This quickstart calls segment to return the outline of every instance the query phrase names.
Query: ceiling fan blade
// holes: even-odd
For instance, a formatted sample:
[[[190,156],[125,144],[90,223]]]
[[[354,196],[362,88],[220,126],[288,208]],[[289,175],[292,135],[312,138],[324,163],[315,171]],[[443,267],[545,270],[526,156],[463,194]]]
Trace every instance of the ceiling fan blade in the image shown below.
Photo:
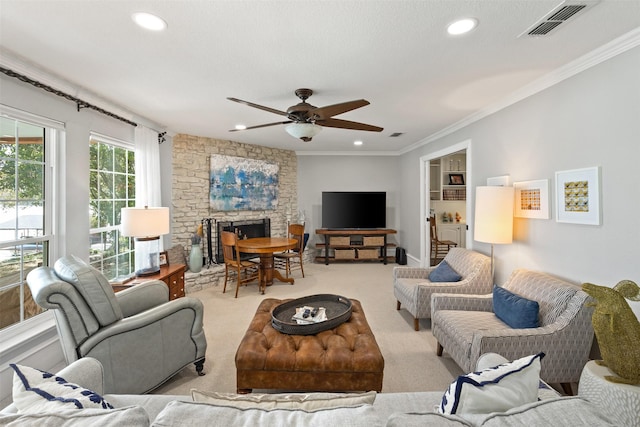
[[[327,119],[334,116],[359,108],[363,107],[370,104],[369,102],[363,99],[359,99],[361,100],[356,100],[322,107],[318,107],[307,111],[308,117],[319,119]]]
[[[231,97],[226,98],[232,101],[246,105],[252,107],[266,111],[276,114],[285,116],[289,115],[286,112],[278,110],[250,102]]]
[[[378,132],[382,132],[383,128],[375,126],[362,123],[344,120],[332,118],[322,120],[317,120],[316,123],[321,126],[326,127],[340,128],[356,130],[360,130]]]
[[[247,127],[244,129],[234,129],[228,130],[231,132],[247,130],[272,126],[283,124],[293,123],[291,122],[293,121],[286,121],[282,122],[277,122],[259,125],[251,126],[252,127]]]

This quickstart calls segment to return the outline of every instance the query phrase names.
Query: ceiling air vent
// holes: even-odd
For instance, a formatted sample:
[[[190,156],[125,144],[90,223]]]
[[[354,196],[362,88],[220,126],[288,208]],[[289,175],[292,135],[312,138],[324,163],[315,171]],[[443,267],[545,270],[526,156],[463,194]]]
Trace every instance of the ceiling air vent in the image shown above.
[[[586,0],[581,2],[564,3],[557,7],[544,17],[539,20],[518,37],[525,35],[536,37],[541,36],[545,36],[558,28],[562,24],[566,23],[571,18],[582,12],[586,9],[596,4],[598,2]]]
[[[404,134],[401,132],[396,132],[391,134],[390,133],[389,137],[398,137]]]

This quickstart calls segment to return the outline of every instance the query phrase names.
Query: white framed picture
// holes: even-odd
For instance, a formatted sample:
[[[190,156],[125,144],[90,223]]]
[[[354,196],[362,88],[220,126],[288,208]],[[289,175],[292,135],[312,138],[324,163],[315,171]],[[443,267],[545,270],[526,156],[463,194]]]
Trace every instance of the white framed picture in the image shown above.
[[[591,167],[589,168],[578,169],[555,172],[556,181],[555,185],[556,191],[556,221],[559,222],[592,225],[600,225],[601,221],[600,190],[600,167]]]
[[[514,210],[514,217],[538,219],[549,219],[549,180],[547,179],[527,181],[514,182],[515,195]]]

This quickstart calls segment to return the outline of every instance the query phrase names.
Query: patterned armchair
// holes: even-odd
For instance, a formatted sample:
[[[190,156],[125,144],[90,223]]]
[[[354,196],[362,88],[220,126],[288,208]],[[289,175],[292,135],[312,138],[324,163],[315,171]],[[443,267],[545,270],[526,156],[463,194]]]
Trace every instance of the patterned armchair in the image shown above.
[[[394,287],[394,295],[397,301],[397,311],[403,306],[414,316],[414,330],[419,331],[419,318],[431,318],[431,294],[436,293],[452,293],[479,294],[491,292],[492,286],[490,267],[490,258],[482,254],[462,248],[451,248],[444,259],[462,278],[459,282],[433,282],[429,281],[429,275],[436,267],[425,268],[405,267],[395,267],[393,271]]]
[[[499,353],[510,360],[541,352],[546,354],[541,363],[541,378],[548,383],[560,383],[568,393],[568,384],[579,380],[582,370],[588,359],[594,336],[591,319],[593,309],[585,304],[591,298],[577,286],[544,273],[517,269],[502,287],[526,299],[538,301],[539,307],[539,328],[513,329],[497,318],[493,312],[493,295],[465,295],[433,294],[432,299],[432,332],[438,343],[437,355],[441,356],[444,348],[465,373],[473,370],[480,355],[489,352]]]

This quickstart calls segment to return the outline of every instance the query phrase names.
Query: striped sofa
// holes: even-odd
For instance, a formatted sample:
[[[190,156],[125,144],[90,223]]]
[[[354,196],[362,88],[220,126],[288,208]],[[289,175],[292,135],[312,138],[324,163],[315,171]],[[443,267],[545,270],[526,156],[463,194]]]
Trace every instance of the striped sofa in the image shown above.
[[[526,299],[538,301],[539,307],[539,328],[513,329],[496,317],[492,310],[493,304],[492,294],[476,295],[433,294],[431,303],[432,315],[432,332],[438,343],[437,354],[441,357],[443,348],[464,371],[472,370],[481,354],[489,352],[498,353],[511,360],[544,351],[540,376],[545,382],[562,384],[565,391],[570,392],[569,383],[577,383],[588,359],[594,337],[591,319],[593,308],[586,304],[591,299],[580,287],[547,274],[518,268],[502,287]]]
[[[443,259],[463,278],[457,282],[430,282],[429,275],[436,267],[423,268],[409,267],[395,267],[393,271],[394,289],[394,295],[397,301],[397,310],[400,310],[402,305],[414,317],[414,330],[419,331],[419,318],[431,318],[431,294],[436,293],[455,293],[478,294],[491,292],[492,284],[490,265],[490,258],[483,254],[462,248],[452,248]]]

